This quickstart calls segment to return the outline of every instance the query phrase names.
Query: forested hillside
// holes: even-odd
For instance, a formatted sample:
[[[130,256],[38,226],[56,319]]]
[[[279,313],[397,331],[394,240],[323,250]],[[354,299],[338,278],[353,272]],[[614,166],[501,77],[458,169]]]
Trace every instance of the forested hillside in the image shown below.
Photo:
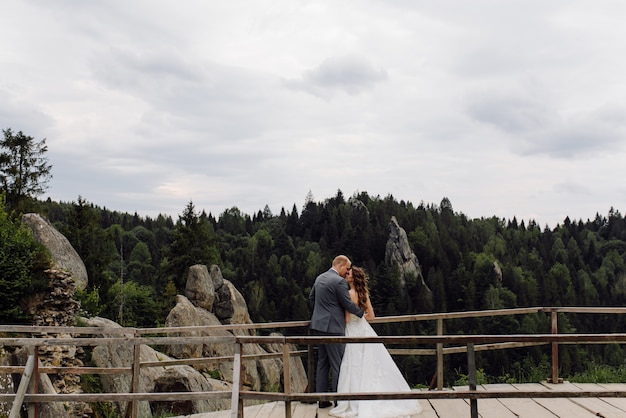
[[[79,199],[73,203],[39,202],[39,209],[68,238],[86,263],[90,284],[82,298],[83,309],[130,326],[157,326],[163,323],[177,293],[182,293],[188,268],[193,264],[219,265],[225,278],[233,282],[246,299],[253,322],[264,322],[308,319],[311,313],[306,299],[316,275],[328,268],[334,255],[345,254],[368,271],[373,303],[378,316],[402,314],[540,306],[623,306],[626,299],[626,220],[612,207],[606,216],[598,214],[594,220],[565,220],[553,229],[537,225],[533,220],[488,218],[468,219],[463,213],[454,211],[451,202],[445,197],[439,205],[399,201],[392,196],[373,197],[362,191],[348,198],[339,190],[335,196],[318,202],[309,194],[302,209],[294,206],[275,215],[267,207],[250,216],[233,207],[220,214],[208,214],[189,202],[175,221],[166,215],[153,218],[113,211]],[[425,282],[432,294],[420,286],[418,277],[408,277],[403,288],[398,269],[385,264],[385,249],[392,215],[406,232],[411,246],[420,261]],[[547,364],[544,352],[540,348],[513,350],[483,358],[481,365],[489,374],[514,376],[520,379]],[[506,333],[549,332],[548,318],[538,317],[486,319],[447,325],[447,333]],[[618,366],[623,360],[620,346],[561,349],[562,374],[574,373],[592,360]],[[560,322],[563,331],[590,332],[624,330],[624,319],[582,317]],[[408,358],[403,366],[413,383],[424,383],[432,377],[434,358]],[[433,333],[432,324],[379,327],[379,333]],[[502,275],[494,274],[494,262],[500,267]]]

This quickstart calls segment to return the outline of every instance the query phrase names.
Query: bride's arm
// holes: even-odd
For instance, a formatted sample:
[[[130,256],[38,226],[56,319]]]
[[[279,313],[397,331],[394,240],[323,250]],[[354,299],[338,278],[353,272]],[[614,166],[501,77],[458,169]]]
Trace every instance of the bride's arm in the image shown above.
[[[349,292],[350,297],[353,303],[358,306],[358,297],[354,289],[350,289]],[[345,320],[346,324],[350,322],[350,312],[348,311],[344,311],[345,316]]]
[[[369,297],[368,295],[367,302],[367,308],[365,311],[364,318],[369,321],[375,318],[375,313]]]

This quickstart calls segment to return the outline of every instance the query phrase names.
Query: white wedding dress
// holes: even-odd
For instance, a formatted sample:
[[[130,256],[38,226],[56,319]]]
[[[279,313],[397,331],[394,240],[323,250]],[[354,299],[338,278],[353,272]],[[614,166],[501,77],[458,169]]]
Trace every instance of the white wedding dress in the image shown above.
[[[398,392],[411,390],[408,384],[384,345],[376,343],[347,343],[340,370],[337,393],[384,392]],[[417,398],[407,400],[380,400],[338,401],[337,406],[330,410],[329,415],[342,418],[389,418],[412,417],[421,413],[422,409]],[[367,321],[354,315],[350,315],[350,320],[346,325],[346,336],[354,337],[369,336],[378,336]]]

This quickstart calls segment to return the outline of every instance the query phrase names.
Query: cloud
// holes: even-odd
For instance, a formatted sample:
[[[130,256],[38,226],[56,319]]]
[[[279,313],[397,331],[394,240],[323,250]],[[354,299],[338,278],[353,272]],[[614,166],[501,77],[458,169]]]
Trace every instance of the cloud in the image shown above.
[[[599,108],[579,109],[575,112],[567,112],[560,109],[564,106],[554,99],[552,92],[537,91],[527,87],[516,91],[502,92],[487,91],[471,96],[466,108],[468,115],[481,123],[495,127],[500,133],[501,138],[508,143],[512,151],[521,155],[531,155],[544,154],[557,158],[586,158],[592,155],[599,155],[616,150],[623,150],[626,142],[626,111],[623,106],[617,103],[606,104]]]
[[[48,136],[53,125],[53,120],[40,106],[20,99],[20,93],[18,88],[16,92],[12,87],[4,88],[0,85],[0,95],[3,99],[0,102],[0,121],[8,126],[0,126],[0,129],[4,130],[10,128],[15,132],[22,131],[25,135],[32,136],[36,141],[40,141]]]
[[[7,40],[0,58],[0,125],[47,140],[54,175],[49,195],[54,199],[74,199],[79,195],[115,210],[178,214],[190,198],[198,207],[216,214],[234,205],[251,214],[268,204],[276,214],[282,206],[301,205],[309,189],[321,200],[341,190],[348,196],[356,190],[413,201],[437,202],[448,196],[456,209],[473,216],[536,217],[554,224],[564,212],[572,218],[624,205],[624,164],[626,60],[618,53],[626,47],[625,6],[605,0],[589,3],[560,0],[545,2],[477,0],[468,8],[451,1],[314,0],[309,2],[241,0],[235,3],[182,0],[90,1],[59,0],[53,3],[5,0],[0,18],[0,37]],[[579,185],[581,193],[559,193],[563,185]],[[576,194],[594,192],[584,201]]]
[[[483,123],[490,124],[503,131],[510,134],[516,134],[540,131],[553,124],[555,116],[553,111],[540,101],[512,95],[502,95],[492,93],[479,98],[469,104],[467,110],[470,116]]]
[[[357,55],[345,55],[327,58],[315,69],[306,71],[300,80],[286,80],[285,84],[293,89],[305,91],[319,97],[327,98],[332,96],[335,91],[342,91],[350,95],[356,95],[374,87],[378,83],[385,81],[388,77],[384,69],[378,68],[365,58]]]

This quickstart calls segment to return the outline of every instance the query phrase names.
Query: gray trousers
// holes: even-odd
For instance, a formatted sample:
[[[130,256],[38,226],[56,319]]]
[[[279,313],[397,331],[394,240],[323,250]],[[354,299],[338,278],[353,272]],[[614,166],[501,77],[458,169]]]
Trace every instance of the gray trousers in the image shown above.
[[[329,392],[329,372],[331,385],[330,392],[336,392],[337,390],[340,368],[345,349],[345,344],[322,344],[318,346],[318,354],[316,372],[316,392]],[[322,336],[343,336],[343,334],[335,334],[312,330],[313,335]]]

